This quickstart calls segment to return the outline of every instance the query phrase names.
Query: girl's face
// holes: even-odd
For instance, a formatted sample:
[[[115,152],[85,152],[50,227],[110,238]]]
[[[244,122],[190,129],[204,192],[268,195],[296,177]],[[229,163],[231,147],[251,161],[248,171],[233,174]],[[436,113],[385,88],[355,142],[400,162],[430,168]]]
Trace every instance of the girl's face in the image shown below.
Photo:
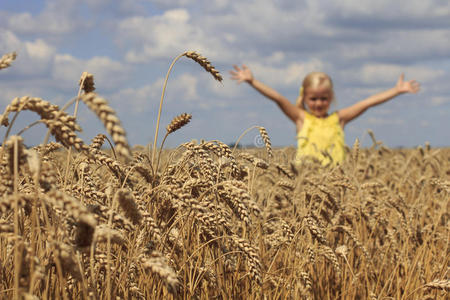
[[[320,86],[316,88],[310,87],[305,89],[304,101],[312,114],[315,116],[320,118],[328,116],[328,110],[330,106],[332,99],[332,93],[329,87],[325,86]]]

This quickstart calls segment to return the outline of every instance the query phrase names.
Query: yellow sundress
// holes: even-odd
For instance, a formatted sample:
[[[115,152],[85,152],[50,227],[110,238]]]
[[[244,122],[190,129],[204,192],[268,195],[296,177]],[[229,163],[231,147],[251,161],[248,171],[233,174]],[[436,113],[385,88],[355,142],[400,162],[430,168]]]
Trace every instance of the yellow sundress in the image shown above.
[[[341,163],[345,157],[345,147],[344,132],[339,122],[338,114],[335,112],[325,118],[318,118],[307,112],[305,112],[305,117],[302,129],[297,133],[297,142],[298,144],[296,157],[296,161],[300,162],[307,156],[311,156],[317,158],[324,165]]]

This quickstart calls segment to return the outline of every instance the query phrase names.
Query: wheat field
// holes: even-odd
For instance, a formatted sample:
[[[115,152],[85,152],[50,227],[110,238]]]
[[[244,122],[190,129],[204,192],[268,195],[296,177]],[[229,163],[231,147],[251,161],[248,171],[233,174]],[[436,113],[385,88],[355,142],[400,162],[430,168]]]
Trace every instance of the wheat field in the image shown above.
[[[85,73],[81,75],[79,95],[62,108],[38,97],[18,97],[5,107],[0,122],[6,131],[0,151],[0,299],[449,299],[449,238],[450,148],[431,148],[428,144],[412,149],[389,149],[372,134],[373,146],[361,149],[358,141],[348,150],[345,162],[341,165],[324,167],[312,159],[294,165],[295,148],[272,148],[266,128],[256,126],[266,147],[253,149],[232,148],[220,141],[187,141],[174,149],[163,149],[164,141],[174,132],[188,126],[192,116],[183,112],[166,126],[166,134],[158,147],[156,130],[154,144],[143,147],[130,147],[123,126],[108,101],[95,93],[93,74]],[[20,132],[10,136],[10,128],[23,110],[34,111],[49,130],[42,144],[27,149]],[[78,137],[77,105],[86,105],[102,122],[105,128],[88,144]],[[222,81],[222,77],[206,58],[189,50],[174,60],[166,77],[176,61],[183,56],[199,64],[217,80]],[[9,54],[1,57],[0,70],[10,66],[17,55]],[[66,111],[75,102],[75,110],[72,115]],[[160,108],[164,98],[165,83]]]

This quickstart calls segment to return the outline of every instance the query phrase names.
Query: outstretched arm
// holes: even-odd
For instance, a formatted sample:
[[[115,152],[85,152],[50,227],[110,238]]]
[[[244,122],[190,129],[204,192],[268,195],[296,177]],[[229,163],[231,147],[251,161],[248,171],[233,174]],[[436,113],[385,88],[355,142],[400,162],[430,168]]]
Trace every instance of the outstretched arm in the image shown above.
[[[231,79],[235,80],[239,83],[246,82],[255,89],[263,95],[275,102],[285,114],[285,115],[295,123],[301,118],[303,121],[304,115],[299,108],[294,105],[286,98],[273,89],[259,81],[254,78],[252,73],[248,67],[243,64],[241,68],[235,65],[234,67],[234,71],[230,71],[231,76],[232,75]]]
[[[420,87],[419,83],[414,80],[404,81],[404,73],[399,78],[395,87],[374,95],[351,106],[343,109],[338,112],[339,117],[340,121],[343,126],[357,117],[367,110],[369,108],[378,105],[387,101],[401,94],[406,93],[416,93],[419,91]]]

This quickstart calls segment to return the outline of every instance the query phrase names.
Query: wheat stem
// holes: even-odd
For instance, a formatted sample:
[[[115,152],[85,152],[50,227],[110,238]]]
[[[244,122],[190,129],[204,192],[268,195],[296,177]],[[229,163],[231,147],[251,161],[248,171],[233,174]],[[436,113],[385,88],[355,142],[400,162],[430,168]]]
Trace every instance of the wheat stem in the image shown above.
[[[174,59],[169,67],[168,71],[166,75],[160,100],[159,108],[158,112],[156,128],[155,133],[153,146],[152,153],[152,158],[151,161],[153,166],[155,158],[156,151],[159,128],[161,114],[163,101],[167,84],[170,73],[173,67],[177,60],[184,56],[186,52],[183,52],[183,53],[179,55]]]
[[[72,149],[72,147],[71,146],[68,150],[67,156],[66,159],[66,163],[64,179],[63,188],[65,189],[67,184],[67,180],[69,169],[70,160]],[[80,85],[76,99],[74,112],[74,116],[75,120],[76,120],[78,108],[79,105],[82,88],[85,80],[85,77],[83,77],[80,83]]]
[[[252,126],[244,131],[239,137],[235,143],[233,149],[232,148],[232,153],[234,153],[234,152],[237,147],[237,146],[242,138],[250,131],[255,128],[259,128],[259,126],[255,125],[253,126]]]
[[[158,157],[155,167],[155,172],[157,173],[160,160],[161,154],[163,147],[164,144],[167,137],[168,137],[169,133],[166,133],[161,144],[161,146],[159,150]]]
[[[4,147],[7,138],[11,130],[12,126],[14,123],[20,112],[25,106],[27,101],[25,101],[19,108],[17,112],[15,114],[12,120],[9,125],[4,137],[2,144],[2,146],[0,154],[0,162],[2,161],[3,157],[3,151],[5,147],[5,145]]]
[[[21,135],[26,131],[31,128],[38,124],[44,123],[43,122],[42,120],[38,120],[36,121],[31,123],[19,131],[19,132],[16,134],[20,136]]]
[[[13,145],[14,161],[14,168],[13,166],[14,172],[14,234],[19,237],[19,219],[18,186],[18,180],[19,150],[18,139],[16,138]],[[19,288],[20,271],[22,263],[21,264],[22,248],[22,244],[16,244],[14,256],[15,267],[14,268],[14,299],[18,300],[20,295]]]

